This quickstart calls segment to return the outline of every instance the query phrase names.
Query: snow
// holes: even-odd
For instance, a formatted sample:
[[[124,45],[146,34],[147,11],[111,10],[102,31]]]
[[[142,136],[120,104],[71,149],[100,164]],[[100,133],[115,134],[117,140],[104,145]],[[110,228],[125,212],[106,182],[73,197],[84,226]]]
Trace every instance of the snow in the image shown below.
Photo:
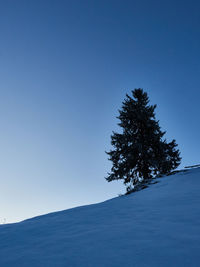
[[[85,206],[37,217],[14,224],[0,225],[0,266],[4,267],[43,266],[91,267],[146,266],[150,267],[181,266],[195,267],[200,265],[200,171],[200,167],[192,170],[167,177],[159,178],[157,183],[144,190],[125,196],[119,197],[97,204]]]

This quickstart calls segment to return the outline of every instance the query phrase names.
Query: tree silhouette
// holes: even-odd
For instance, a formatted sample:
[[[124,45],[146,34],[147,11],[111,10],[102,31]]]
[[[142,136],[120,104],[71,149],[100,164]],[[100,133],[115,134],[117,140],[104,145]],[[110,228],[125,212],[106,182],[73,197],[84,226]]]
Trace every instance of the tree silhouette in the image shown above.
[[[124,183],[127,187],[127,192],[131,191],[135,185],[146,181],[154,176],[168,173],[179,166],[181,160],[175,139],[168,143],[163,137],[165,133],[160,130],[159,122],[155,118],[155,112],[156,105],[149,105],[149,99],[146,92],[139,88],[132,91],[132,98],[127,93],[126,98],[122,104],[122,108],[119,112],[119,116],[117,118],[121,121],[117,124],[122,128],[122,133],[113,132],[111,136],[111,143],[114,149],[106,152],[113,164],[110,172],[106,178],[108,182],[115,180],[123,179]]]

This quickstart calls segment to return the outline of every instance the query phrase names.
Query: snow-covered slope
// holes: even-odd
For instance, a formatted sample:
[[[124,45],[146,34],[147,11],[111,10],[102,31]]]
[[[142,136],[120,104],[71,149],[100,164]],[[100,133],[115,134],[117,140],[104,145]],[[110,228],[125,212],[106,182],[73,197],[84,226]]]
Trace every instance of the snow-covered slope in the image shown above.
[[[158,179],[159,183],[152,185],[146,189],[127,196],[120,197],[97,204],[75,208],[38,217],[14,224],[0,226],[0,267],[10,267],[25,266],[29,267],[36,266],[98,267],[137,266],[159,267],[172,266],[191,267],[200,266],[200,167],[186,172]]]

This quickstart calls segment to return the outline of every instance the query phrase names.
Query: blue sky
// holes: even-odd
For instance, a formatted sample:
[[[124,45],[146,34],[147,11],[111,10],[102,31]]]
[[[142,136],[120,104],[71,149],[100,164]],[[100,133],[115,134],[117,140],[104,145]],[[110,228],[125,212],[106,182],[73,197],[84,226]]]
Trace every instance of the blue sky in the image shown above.
[[[91,1],[87,0],[81,1],[22,0],[14,1],[0,1],[0,163],[0,177],[1,181],[0,194],[0,222],[5,217],[7,222],[12,222],[44,213],[105,200],[125,191],[120,182],[107,183],[104,178],[111,166],[104,151],[110,149],[110,135],[116,128],[118,111],[126,93],[130,93],[132,89],[142,87],[148,94],[152,104],[157,104],[156,114],[162,128],[167,131],[168,140],[175,138],[181,151],[182,166],[199,163],[199,151],[200,53],[200,3],[196,1],[151,1],[147,0],[127,1]]]

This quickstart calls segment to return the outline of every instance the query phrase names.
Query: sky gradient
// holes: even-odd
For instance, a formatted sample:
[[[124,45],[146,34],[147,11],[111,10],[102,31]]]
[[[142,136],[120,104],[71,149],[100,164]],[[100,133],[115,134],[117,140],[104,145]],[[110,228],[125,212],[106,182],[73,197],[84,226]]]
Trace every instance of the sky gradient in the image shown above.
[[[146,0],[126,1],[116,1],[61,0],[55,1],[48,0],[0,1],[0,157],[0,221],[13,222],[44,213],[102,201],[124,192],[124,188],[120,182],[109,183],[104,179],[111,166],[104,151],[110,149],[110,136],[113,130],[117,130],[117,121],[116,116],[126,93],[130,93],[133,88],[143,88],[148,94],[152,104],[157,104],[156,115],[163,130],[167,131],[167,140],[176,139],[182,156],[182,163],[180,167],[199,163],[199,150],[200,54],[200,1],[152,1]]]

